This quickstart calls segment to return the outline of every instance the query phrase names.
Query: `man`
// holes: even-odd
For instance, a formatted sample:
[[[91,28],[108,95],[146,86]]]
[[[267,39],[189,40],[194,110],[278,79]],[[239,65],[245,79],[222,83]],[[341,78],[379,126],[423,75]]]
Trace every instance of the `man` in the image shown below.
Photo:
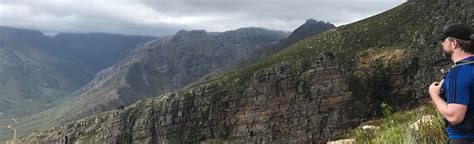
[[[474,37],[473,30],[467,26],[459,24],[450,27],[436,38],[441,41],[442,49],[444,55],[455,63],[451,68],[444,79],[439,82],[435,82],[429,86],[429,93],[433,102],[437,109],[444,117],[447,124],[446,130],[448,137],[448,143],[451,144],[465,143],[474,144],[474,41]]]

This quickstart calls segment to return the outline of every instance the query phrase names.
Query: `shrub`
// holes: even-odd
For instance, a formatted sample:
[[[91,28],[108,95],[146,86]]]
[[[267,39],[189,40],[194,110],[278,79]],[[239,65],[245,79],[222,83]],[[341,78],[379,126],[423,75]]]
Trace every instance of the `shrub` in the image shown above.
[[[393,111],[393,108],[391,106],[384,102],[382,102],[381,105],[381,110],[384,118],[387,118],[392,115]]]

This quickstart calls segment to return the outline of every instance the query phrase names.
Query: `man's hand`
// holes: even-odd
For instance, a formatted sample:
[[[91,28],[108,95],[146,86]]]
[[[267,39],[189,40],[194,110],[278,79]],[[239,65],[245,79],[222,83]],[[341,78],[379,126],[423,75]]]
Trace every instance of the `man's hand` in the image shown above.
[[[435,82],[430,85],[429,89],[429,93],[433,102],[438,110],[451,124],[455,125],[461,123],[463,120],[467,111],[467,105],[460,104],[454,103],[449,103],[449,104],[441,98],[440,93],[441,95],[441,89],[444,82],[444,80],[439,81],[441,82]]]
[[[440,96],[441,94],[441,89],[443,85],[444,81],[444,79],[439,82],[434,82],[430,85],[429,89],[429,93],[431,97],[436,96]]]

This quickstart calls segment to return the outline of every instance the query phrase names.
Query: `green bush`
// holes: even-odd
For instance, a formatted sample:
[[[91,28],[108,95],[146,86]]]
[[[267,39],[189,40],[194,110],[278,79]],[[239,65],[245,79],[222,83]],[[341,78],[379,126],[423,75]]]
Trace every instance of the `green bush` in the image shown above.
[[[384,102],[382,102],[381,105],[381,110],[384,118],[387,118],[392,115],[393,111],[393,108],[391,106]]]

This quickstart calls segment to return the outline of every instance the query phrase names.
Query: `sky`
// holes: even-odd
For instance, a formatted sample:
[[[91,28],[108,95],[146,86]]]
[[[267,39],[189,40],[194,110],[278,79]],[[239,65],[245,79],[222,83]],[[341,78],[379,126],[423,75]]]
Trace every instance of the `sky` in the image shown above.
[[[247,27],[260,27],[268,29],[287,31],[292,31],[310,18],[335,24],[337,26],[347,24],[381,13],[406,2],[406,0],[0,0],[0,26],[38,30],[48,34],[54,34],[60,32],[67,32],[82,33],[95,32],[118,33],[128,35],[148,35],[155,36],[172,35],[181,29],[188,30],[205,30],[211,32],[224,31]]]

